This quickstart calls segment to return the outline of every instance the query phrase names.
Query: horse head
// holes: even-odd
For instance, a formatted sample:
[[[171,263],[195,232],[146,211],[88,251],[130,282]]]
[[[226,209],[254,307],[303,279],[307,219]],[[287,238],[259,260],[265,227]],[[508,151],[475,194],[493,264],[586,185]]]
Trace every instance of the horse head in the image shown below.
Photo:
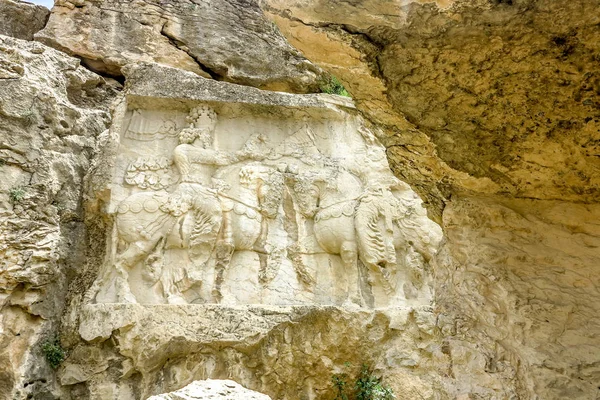
[[[240,184],[252,190],[256,193],[262,214],[269,218],[276,217],[283,195],[284,178],[282,173],[271,167],[258,164],[251,164],[241,168],[239,173],[240,179]]]
[[[323,174],[315,171],[310,171],[298,175],[294,177],[294,191],[296,194],[297,205],[301,214],[308,218],[312,218],[318,210],[323,188],[323,185],[327,184],[327,181]]]

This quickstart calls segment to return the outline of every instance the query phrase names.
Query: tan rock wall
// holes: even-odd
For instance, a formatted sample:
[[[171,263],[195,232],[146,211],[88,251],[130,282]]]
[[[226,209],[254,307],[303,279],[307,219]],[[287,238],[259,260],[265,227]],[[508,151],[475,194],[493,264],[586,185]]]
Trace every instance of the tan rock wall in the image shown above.
[[[266,11],[290,42],[312,60],[340,77],[352,94],[361,110],[384,129],[383,135],[393,171],[414,186],[429,203],[431,215],[440,215],[444,200],[453,192],[466,190],[487,193],[504,193],[519,197],[598,202],[597,94],[594,89],[598,28],[598,2],[582,0],[561,4],[551,1],[489,1],[419,2],[407,1],[385,2],[329,2],[313,1],[291,5],[274,0],[262,2]]]
[[[122,76],[121,68],[128,63],[152,61],[194,72],[200,75],[265,89],[298,92],[315,91],[321,71],[290,46],[273,25],[264,16],[255,1],[212,0],[208,2],[169,1],[165,2],[152,0],[135,2],[115,0],[95,1],[79,0],[75,1],[61,0],[56,3],[49,21],[44,30],[36,35],[37,40],[83,59],[85,64],[95,71],[115,76]]]
[[[598,322],[595,316],[598,312],[598,269],[600,253],[600,228],[597,223],[600,213],[599,206],[552,201],[517,200],[513,199],[460,197],[453,200],[444,211],[444,225],[449,239],[438,257],[438,300],[440,328],[445,335],[450,357],[453,361],[452,374],[455,378],[456,391],[467,393],[504,393],[501,397],[513,394],[521,398],[557,399],[561,398],[580,399],[593,398],[597,392],[598,360]]]
[[[597,358],[591,348],[598,345],[592,316],[598,284],[593,278],[598,253],[596,221],[599,184],[596,93],[593,88],[598,30],[598,1],[577,1],[566,4],[549,1],[359,2],[310,2],[290,4],[274,0],[262,2],[265,10],[290,41],[310,59],[340,77],[355,98],[358,108],[379,125],[392,170],[416,189],[429,204],[430,215],[440,219],[448,239],[438,258],[436,281],[440,328],[448,340],[442,346],[452,361],[448,374],[450,391],[462,398],[593,398],[598,390],[594,384]],[[477,198],[494,192],[506,197]]]
[[[16,0],[2,0],[0,3],[0,35],[4,35],[26,40],[33,40],[33,35],[42,29],[45,25],[51,12],[45,7],[27,2]]]
[[[41,44],[0,36],[0,160],[0,309],[0,398],[25,398],[28,393],[41,395],[52,390],[51,371],[41,351],[42,343],[59,335],[58,322],[64,306],[66,289],[70,279],[85,262],[85,229],[81,207],[82,181],[90,166],[90,160],[96,148],[96,136],[105,129],[109,121],[108,102],[114,95],[111,85],[102,78],[79,66],[79,61]]]
[[[395,387],[398,398],[595,399],[598,379],[597,297],[599,166],[597,50],[599,26],[597,0],[556,1],[313,1],[298,3],[270,0],[260,3],[291,44],[312,61],[338,76],[352,93],[358,107],[374,124],[374,131],[385,146],[392,170],[422,195],[432,216],[443,223],[447,241],[434,261],[435,308],[395,313],[322,307],[281,317],[280,309],[254,320],[257,311],[221,309],[218,317],[201,307],[191,311],[171,306],[149,313],[135,306],[91,311],[80,303],[98,273],[110,224],[101,217],[110,194],[99,181],[90,180],[85,214],[80,203],[83,175],[110,176],[110,165],[92,165],[89,161],[97,146],[95,138],[107,125],[106,101],[113,97],[104,80],[78,67],[76,61],[42,46],[2,38],[0,49],[2,173],[9,178],[1,183],[2,267],[0,271],[2,315],[0,395],[24,397],[29,393],[59,393],[47,379],[53,375],[39,351],[40,343],[59,330],[57,322],[67,297],[71,302],[59,331],[70,356],[59,372],[63,398],[136,398],[176,389],[196,379],[231,378],[278,398],[297,398],[297,393],[333,397],[331,374],[343,372],[346,360],[355,367],[366,360]],[[185,5],[178,2],[167,11],[158,2],[60,1],[47,29],[38,35],[38,39],[82,58],[89,67],[108,74],[121,75],[121,68],[129,62],[156,61],[222,80],[278,90],[313,91],[319,71],[285,43],[277,31],[264,20],[254,3],[218,2],[187,20]],[[239,336],[200,335],[192,322],[206,317],[209,328],[215,317]],[[176,83],[174,77],[164,77],[169,87]],[[165,320],[171,334],[161,334]],[[93,318],[105,315],[104,326]]]

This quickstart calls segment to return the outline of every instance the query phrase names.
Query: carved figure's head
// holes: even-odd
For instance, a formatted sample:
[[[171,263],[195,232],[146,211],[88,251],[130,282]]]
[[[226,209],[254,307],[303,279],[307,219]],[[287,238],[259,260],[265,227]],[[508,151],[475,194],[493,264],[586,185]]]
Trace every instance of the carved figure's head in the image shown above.
[[[295,177],[294,190],[296,197],[297,203],[300,213],[306,217],[310,218],[314,216],[318,208],[320,193],[320,188],[317,183],[321,182],[318,175],[310,173],[305,173]]]
[[[201,105],[191,109],[186,119],[189,124],[191,128],[203,129],[208,129],[211,133],[213,132],[217,122],[217,115],[215,111],[210,107],[206,105]]]
[[[179,140],[180,144],[191,144],[196,143],[203,148],[207,149],[212,147],[213,141],[213,131],[205,127],[203,128],[196,128],[190,127],[182,130],[179,134]]]

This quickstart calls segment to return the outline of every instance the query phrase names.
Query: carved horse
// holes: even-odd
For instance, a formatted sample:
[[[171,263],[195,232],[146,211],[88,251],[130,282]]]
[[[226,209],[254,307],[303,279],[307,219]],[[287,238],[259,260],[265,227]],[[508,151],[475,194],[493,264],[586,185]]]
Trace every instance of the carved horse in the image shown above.
[[[368,222],[356,218],[356,209],[364,196],[363,187],[359,179],[345,170],[321,173],[315,172],[304,173],[296,178],[295,189],[299,211],[306,217],[314,219],[314,232],[317,243],[328,253],[340,255],[349,273],[354,285],[356,279],[357,294],[359,293],[357,272],[356,260],[360,259],[367,268],[376,273],[381,273],[384,290],[389,294],[396,290],[396,283],[390,278],[396,263],[396,252],[401,251],[406,254],[411,246],[428,261],[438,242],[425,235],[407,235],[418,231],[409,221],[405,221],[396,215],[387,215],[382,217],[393,219],[392,224],[393,233],[390,242],[384,245],[393,247],[390,263],[376,262],[367,253],[368,246],[378,246],[382,243],[369,240]],[[307,251],[303,242],[291,248],[292,258],[301,277],[306,274],[305,269],[297,255]],[[357,229],[362,229],[361,234],[357,234]],[[309,284],[310,279],[303,279]],[[395,214],[399,210],[393,210]]]
[[[197,217],[187,204],[182,203],[177,212],[165,211],[164,206],[173,196],[165,191],[134,193],[118,204],[113,235],[113,249],[109,269],[116,269],[117,274],[121,275],[121,280],[127,282],[128,270],[140,262],[147,260],[151,254],[159,254],[171,248],[187,248],[193,219]],[[274,218],[281,194],[274,190],[270,190],[268,186],[273,170],[267,167],[252,164],[248,165],[232,165],[221,169],[213,176],[218,182],[232,183],[229,188],[218,192],[217,196],[220,202],[223,215],[220,231],[214,249],[222,267],[226,266],[235,250],[252,250],[266,228],[265,217]],[[135,298],[126,286],[120,288],[119,301],[126,302],[135,302]]]
[[[362,301],[360,289],[358,265],[358,251],[357,240],[354,223],[354,214],[357,200],[361,194],[362,186],[357,177],[342,169],[327,168],[322,171],[305,173],[295,177],[294,191],[296,195],[298,211],[307,218],[314,218],[314,238],[319,247],[329,254],[340,255],[348,277],[349,302],[361,305]],[[313,239],[309,236],[290,248],[289,252],[297,272],[301,279],[308,285],[314,281],[302,263],[300,255],[316,253],[320,250],[310,248]]]

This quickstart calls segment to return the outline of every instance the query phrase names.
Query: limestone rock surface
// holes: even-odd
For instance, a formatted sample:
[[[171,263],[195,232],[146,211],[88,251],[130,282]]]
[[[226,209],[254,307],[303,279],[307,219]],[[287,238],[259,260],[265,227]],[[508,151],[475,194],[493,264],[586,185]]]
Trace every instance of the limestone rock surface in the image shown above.
[[[265,89],[298,92],[317,91],[317,80],[321,72],[288,43],[273,24],[266,19],[255,1],[229,0],[214,0],[199,2],[181,0],[168,2],[153,0],[135,2],[114,0],[93,1],[89,0],[61,0],[56,2],[46,28],[35,36],[37,40],[82,58],[85,64],[94,70],[110,75],[121,76],[121,69],[125,64],[143,61],[152,61],[194,72],[200,75]]]
[[[18,0],[2,0],[0,3],[0,35],[4,35],[26,40],[33,40],[33,35],[42,29],[45,25],[49,17],[50,11],[45,7],[27,2]]]
[[[598,356],[591,348],[600,345],[594,315],[598,286],[595,280],[598,253],[597,212],[600,184],[598,134],[597,39],[600,35],[598,1],[557,2],[520,0],[504,1],[318,1],[296,2],[265,0],[263,7],[289,41],[311,60],[339,77],[350,91],[359,109],[380,127],[380,136],[395,174],[411,184],[427,202],[431,215],[440,221],[447,236],[442,250],[436,258],[436,301],[439,326],[445,338],[441,346],[452,361],[447,388],[458,398],[594,398],[597,394],[595,379]]]
[[[62,322],[62,338],[70,353],[57,372],[64,399],[117,398],[127,400],[168,392],[200,379],[232,379],[246,387],[279,399],[334,397],[332,375],[339,373],[355,378],[364,362],[407,399],[430,396],[437,391],[445,392],[438,370],[448,368],[448,357],[441,350],[432,307],[432,264],[441,239],[441,228],[428,219],[417,194],[391,174],[383,149],[348,99],[318,94],[303,95],[273,92],[203,78],[191,72],[152,63],[126,66],[126,87],[113,112],[111,127],[104,135],[86,184],[85,212],[101,234],[90,237],[106,246],[89,255],[68,295],[71,300]]]
[[[75,1],[60,1],[39,40],[77,56],[92,69],[127,79],[128,93],[116,104],[112,128],[95,140],[108,125],[107,103],[115,96],[107,81],[81,68],[75,60],[40,45],[2,38],[0,47],[1,155],[2,228],[0,396],[23,398],[30,394],[67,399],[137,399],[175,390],[198,379],[231,379],[278,399],[334,398],[331,374],[354,376],[365,361],[393,387],[399,399],[594,399],[598,392],[598,304],[599,97],[597,69],[600,21],[598,0],[559,2],[549,0],[323,1],[264,0],[259,3],[292,45],[312,61],[341,78],[367,120],[363,139],[376,143],[376,154],[386,154],[393,173],[416,189],[446,233],[442,249],[435,253],[438,236],[421,235],[422,231],[436,232],[410,189],[398,184],[399,200],[415,206],[403,209],[410,235],[405,238],[406,263],[392,298],[382,287],[386,269],[358,269],[363,303],[348,301],[348,247],[332,250],[291,246],[315,229],[316,215],[303,215],[292,189],[315,196],[315,180],[293,180],[301,161],[316,162],[319,151],[332,149],[318,141],[358,128],[353,103],[334,97],[267,93],[198,77],[203,76],[265,88],[300,92],[313,90],[319,70],[291,48],[263,18],[255,2]],[[191,224],[183,222],[154,236],[118,230],[115,214],[157,213],[158,200],[124,203],[128,195],[175,187],[168,178],[185,174],[186,148],[176,134],[192,135],[202,119],[212,120],[210,106],[219,114],[215,128],[219,149],[254,157],[263,140],[247,141],[246,132],[270,129],[296,137],[276,149],[285,161],[258,157],[288,190],[277,210],[281,229],[262,243],[286,243],[281,248],[247,245],[239,262],[222,267],[222,275],[203,275],[184,267],[161,281],[161,272],[163,255],[186,261],[190,251],[182,237]],[[69,356],[57,370],[59,389],[46,379],[52,375],[39,350],[41,343],[56,332],[59,313],[63,313],[60,334]],[[314,270],[266,268],[273,261],[293,254],[320,259]],[[257,183],[264,169],[241,169],[235,178],[211,189],[224,191],[230,183]],[[129,233],[149,248],[118,265],[111,256],[124,256]],[[256,226],[261,208],[227,208]],[[394,218],[376,218],[374,225],[393,233]],[[173,221],[169,213],[187,212],[173,201],[161,221]],[[330,215],[355,217],[357,209],[339,207]],[[105,271],[123,273],[116,285],[94,285],[113,281]],[[134,298],[122,290],[125,282],[139,286]],[[333,168],[338,157],[329,155],[318,167]],[[163,153],[164,159],[144,160],[145,151]],[[250,265],[252,274],[239,271]]]
[[[267,0],[263,6],[291,43],[311,60],[339,76],[355,98],[358,107],[383,127],[382,135],[394,173],[415,187],[430,204],[430,211],[439,216],[445,199],[457,192],[501,193],[516,197],[596,203],[600,198],[598,131],[597,44],[599,33],[598,1],[578,0],[565,4],[547,0],[481,1],[475,0],[427,1],[318,1],[294,2]]]
[[[204,381],[195,381],[183,388],[174,392],[150,397],[148,400],[192,400],[196,399],[215,400],[240,400],[244,399],[251,400],[271,400],[269,396],[252,391],[247,389],[233,381],[229,380],[213,380],[209,379]]]
[[[76,345],[58,373],[68,398],[79,399],[113,398],[135,399],[175,390],[196,380],[211,379],[231,379],[250,389],[269,395],[272,399],[335,398],[335,390],[330,379],[335,374],[345,374],[349,383],[354,382],[363,363],[367,364],[394,389],[398,399],[432,398],[436,392],[441,398],[448,398],[439,373],[450,368],[450,360],[440,345],[432,307],[402,307],[372,310],[325,306],[234,306],[193,304],[182,305],[91,304],[79,309],[80,317],[79,333],[84,340]]]
[[[0,177],[0,304],[0,398],[21,399],[33,394],[41,396],[52,391],[52,372],[41,351],[42,344],[58,335],[57,323],[63,309],[69,278],[84,261],[85,228],[81,207],[82,181],[90,166],[90,160],[96,148],[96,138],[110,123],[109,105],[115,94],[115,87],[100,77],[81,67],[78,60],[38,43],[0,36]]]
[[[598,267],[600,259],[600,206],[555,201],[523,200],[489,197],[461,197],[453,200],[443,213],[448,240],[438,256],[437,302],[440,314],[439,327],[444,334],[448,353],[455,363],[452,368],[457,393],[472,393],[487,398],[509,398],[586,399],[595,397],[600,356],[595,349],[599,345],[598,296]]]

